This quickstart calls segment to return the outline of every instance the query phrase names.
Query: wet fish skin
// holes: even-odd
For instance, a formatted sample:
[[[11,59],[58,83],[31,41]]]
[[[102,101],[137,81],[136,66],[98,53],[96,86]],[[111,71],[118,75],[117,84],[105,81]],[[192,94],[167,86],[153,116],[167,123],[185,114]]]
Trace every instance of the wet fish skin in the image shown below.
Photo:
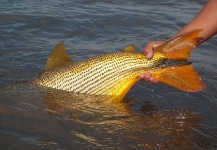
[[[141,53],[131,52],[115,52],[117,53],[112,53],[88,59],[80,62],[67,65],[62,67],[58,67],[53,69],[47,70],[38,77],[33,80],[33,82],[40,85],[57,89],[64,90],[71,92],[76,92],[85,93],[93,95],[108,95],[110,96],[120,94],[124,86],[129,86],[129,81],[134,80],[138,80],[138,74],[147,71],[160,69],[160,65],[158,66],[154,64],[159,64],[160,59],[155,59],[148,61],[145,56]]]
[[[32,80],[33,83],[43,86],[77,93],[85,93],[91,95],[101,95],[110,97],[110,99],[121,100],[132,86],[136,82],[139,80],[138,75],[142,73],[146,73],[148,71],[152,73],[154,77],[165,83],[169,84],[179,89],[190,92],[198,91],[204,88],[205,86],[201,79],[193,68],[192,64],[187,61],[190,51],[194,46],[196,41],[196,37],[201,30],[195,30],[169,41],[165,46],[156,48],[154,56],[151,60],[148,60],[142,52],[135,52],[135,47],[131,45],[127,46],[123,51],[105,54],[91,58],[78,62],[72,62],[65,50],[64,45],[64,41],[61,41],[54,49],[48,60],[44,70],[42,74]],[[187,73],[185,76],[191,74],[194,86],[192,85],[192,81],[185,77],[183,78],[183,71]],[[175,53],[183,53],[179,51],[183,46],[185,50],[183,55],[177,56]],[[178,81],[175,85],[169,81],[174,79]],[[177,49],[171,50],[170,44]],[[182,76],[178,76],[181,72]],[[186,71],[183,70],[187,67]],[[179,49],[177,47],[179,44]]]

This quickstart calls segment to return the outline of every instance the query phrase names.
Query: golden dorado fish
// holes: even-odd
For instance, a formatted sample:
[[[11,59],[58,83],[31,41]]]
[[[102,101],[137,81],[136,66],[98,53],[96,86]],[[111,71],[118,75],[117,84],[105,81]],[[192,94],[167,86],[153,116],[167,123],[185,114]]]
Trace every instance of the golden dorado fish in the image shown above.
[[[201,90],[206,86],[198,74],[194,69],[191,62],[187,61],[190,55],[190,51],[195,47],[197,41],[197,37],[201,29],[195,29],[195,30],[185,33],[170,40],[154,49],[154,57],[149,61],[142,52],[135,52],[135,47],[131,44],[119,52],[110,53],[94,57],[78,62],[72,62],[64,47],[64,41],[61,41],[54,49],[47,61],[46,65],[42,74],[32,80],[32,82],[38,85],[71,92],[79,93],[83,93],[91,95],[98,95],[107,96],[115,100],[121,100],[136,81],[137,82],[139,79],[138,75],[144,73],[149,72],[158,80],[175,87],[178,89],[189,92],[196,92]]]

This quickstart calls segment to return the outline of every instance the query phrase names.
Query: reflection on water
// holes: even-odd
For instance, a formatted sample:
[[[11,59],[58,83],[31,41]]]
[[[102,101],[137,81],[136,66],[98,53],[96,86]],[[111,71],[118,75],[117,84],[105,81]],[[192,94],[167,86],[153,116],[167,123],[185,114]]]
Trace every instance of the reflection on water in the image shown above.
[[[24,143],[27,147],[40,148],[68,148],[72,147],[81,148],[100,148],[111,149],[115,148],[126,149],[136,148],[167,149],[191,149],[198,145],[204,141],[203,133],[201,133],[199,121],[200,121],[201,114],[189,109],[180,108],[171,110],[165,110],[147,101],[142,103],[138,100],[129,98],[125,98],[125,102],[115,104],[109,102],[104,99],[79,94],[79,95],[61,91],[49,89],[39,89],[31,85],[23,85],[16,87],[9,87],[10,96],[15,98],[8,98],[6,93],[3,97],[4,99],[1,105],[1,129],[2,137],[14,142],[12,146],[18,146]],[[3,106],[7,103],[10,103],[10,107],[5,110]],[[136,105],[138,111],[132,108]],[[32,89],[28,93],[27,90]]]
[[[197,93],[186,93],[161,83],[155,85],[142,82],[137,83],[129,92],[122,103],[110,103],[106,97],[94,97],[41,88],[24,83],[14,83],[18,81],[29,80],[40,73],[50,52],[59,41],[66,38],[66,48],[73,60],[77,61],[89,57],[119,50],[129,44],[134,44],[140,52],[147,42],[154,39],[163,40],[172,35],[190,20],[201,8],[204,0],[197,1],[193,0],[176,1],[172,0],[162,1],[141,0],[129,2],[119,0],[119,1],[76,0],[72,2],[68,0],[60,1],[15,1],[0,0],[0,7],[0,103],[0,149],[102,149],[217,149],[217,81],[216,70],[217,58],[216,44],[217,36],[196,48],[192,55],[191,60],[207,85],[206,89]]]

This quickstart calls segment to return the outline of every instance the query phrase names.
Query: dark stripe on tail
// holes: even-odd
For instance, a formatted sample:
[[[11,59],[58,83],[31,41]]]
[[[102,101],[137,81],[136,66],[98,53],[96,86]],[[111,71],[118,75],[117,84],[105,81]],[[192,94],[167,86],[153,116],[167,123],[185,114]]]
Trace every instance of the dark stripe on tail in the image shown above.
[[[159,67],[163,69],[164,68],[171,66],[181,66],[188,65],[192,64],[192,62],[184,60],[178,59],[170,59],[164,58],[166,59],[162,59],[158,64]]]

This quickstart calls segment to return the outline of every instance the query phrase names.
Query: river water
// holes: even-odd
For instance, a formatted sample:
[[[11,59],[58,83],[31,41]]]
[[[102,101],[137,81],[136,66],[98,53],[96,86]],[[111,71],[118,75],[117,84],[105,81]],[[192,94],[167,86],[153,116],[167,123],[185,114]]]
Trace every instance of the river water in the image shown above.
[[[216,36],[196,48],[192,53],[190,60],[194,62],[194,66],[206,83],[207,88],[197,93],[187,93],[161,83],[153,84],[142,81],[137,82],[124,98],[124,102],[116,104],[102,103],[98,97],[94,100],[90,98],[63,92],[42,89],[33,85],[15,82],[30,80],[41,72],[51,51],[58,42],[64,39],[66,48],[73,60],[78,61],[90,57],[119,50],[132,42],[140,52],[149,40],[163,40],[171,36],[193,18],[206,1],[190,0],[145,0],[128,1],[120,0],[52,0],[22,0],[18,1],[12,0],[0,0],[0,6],[0,124],[0,149],[66,149],[151,149],[217,149],[217,72],[216,68],[217,62],[217,40]]]

